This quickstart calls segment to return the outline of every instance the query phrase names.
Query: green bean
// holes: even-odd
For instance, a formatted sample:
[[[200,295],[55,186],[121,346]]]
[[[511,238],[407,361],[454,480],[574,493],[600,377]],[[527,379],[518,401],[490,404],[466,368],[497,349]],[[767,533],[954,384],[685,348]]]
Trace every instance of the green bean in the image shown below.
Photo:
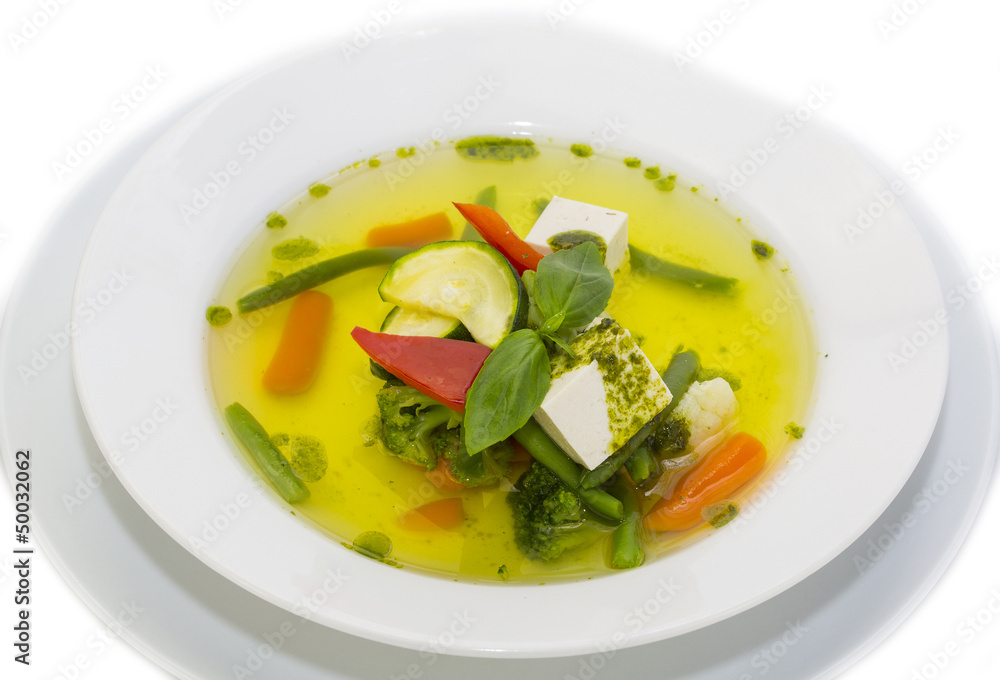
[[[671,401],[663,412],[663,417],[668,416],[681,400],[688,389],[695,380],[700,367],[698,354],[691,349],[675,353],[667,367],[661,375],[672,396]]]
[[[624,520],[613,530],[612,543],[611,568],[620,569],[634,568],[640,566],[644,560],[644,552],[639,532],[641,517],[640,507],[636,495],[636,490],[630,487],[620,475],[612,489],[615,496],[621,499],[623,506]]]
[[[473,202],[474,204],[496,209],[497,191],[495,184],[481,190],[476,196]],[[484,241],[483,237],[477,231],[470,222],[466,221],[462,234],[461,240],[466,241]]]
[[[655,276],[682,284],[698,290],[727,295],[734,295],[737,289],[738,279],[725,277],[667,261],[641,250],[630,244],[629,248],[631,262],[634,269],[646,271]]]
[[[592,510],[613,520],[620,521],[623,517],[622,502],[601,489],[593,488],[582,488],[580,484],[581,468],[558,447],[537,423],[534,419],[530,418],[527,423],[514,433],[514,437],[532,456],[536,460],[550,470],[560,481],[579,495],[583,504]]]
[[[648,447],[644,444],[637,448],[630,458],[625,463],[625,467],[634,483],[638,485],[655,475],[658,469],[658,463]]]
[[[316,263],[293,273],[273,283],[257,289],[239,299],[238,306],[240,313],[245,313],[273,305],[304,291],[315,287],[338,277],[360,269],[391,263],[403,255],[412,252],[413,248],[397,247],[380,247],[357,251]]]
[[[614,473],[629,461],[659,424],[676,406],[692,382],[699,368],[699,357],[693,350],[686,350],[675,354],[667,368],[662,375],[664,381],[671,393],[672,399],[666,408],[645,425],[624,445],[593,470],[586,473],[580,481],[581,488],[594,488],[610,479]],[[644,471],[646,476],[641,479],[632,478],[637,483],[646,479],[657,468],[647,449],[642,459],[634,463],[629,473]]]
[[[227,419],[236,436],[248,449],[259,466],[284,500],[291,504],[302,502],[311,496],[309,490],[293,472],[288,462],[277,448],[271,443],[267,432],[255,418],[239,402],[235,402],[224,409]]]
[[[585,489],[594,488],[610,479],[653,432],[663,418],[662,412],[648,422],[620,448],[594,469],[584,474],[580,482],[580,486]]]

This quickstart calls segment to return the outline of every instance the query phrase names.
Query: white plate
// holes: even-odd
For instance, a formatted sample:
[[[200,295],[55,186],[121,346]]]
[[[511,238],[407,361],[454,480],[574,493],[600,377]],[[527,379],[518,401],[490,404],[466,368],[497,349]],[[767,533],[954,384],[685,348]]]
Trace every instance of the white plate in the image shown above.
[[[599,644],[634,645],[684,633],[736,614],[786,589],[826,564],[870,526],[903,486],[929,440],[944,392],[947,369],[947,330],[926,337],[917,356],[900,368],[887,359],[944,305],[928,254],[906,213],[893,204],[870,232],[851,244],[841,224],[887,186],[858,154],[817,124],[799,130],[731,199],[742,214],[749,214],[792,263],[814,313],[822,360],[807,438],[791,454],[787,474],[755,511],[715,536],[637,570],[589,581],[545,586],[486,587],[431,578],[406,570],[390,570],[346,550],[288,512],[272,495],[260,496],[250,470],[218,434],[223,425],[207,387],[201,311],[212,298],[226,264],[265,214],[325,173],[371,154],[433,137],[449,102],[461,101],[483,76],[503,84],[456,137],[483,131],[557,134],[562,138],[591,139],[610,124],[626,128],[614,146],[658,159],[679,159],[680,170],[714,188],[774,129],[780,110],[715,82],[678,74],[665,56],[636,51],[605,37],[498,23],[485,30],[461,26],[393,38],[350,65],[335,48],[284,65],[223,92],[165,135],[136,165],[107,206],[84,254],[74,298],[74,371],[83,409],[102,450],[135,500],[175,539],[232,581],[294,613],[337,572],[346,584],[311,612],[315,621],[372,639],[415,648],[428,645],[465,610],[477,622],[450,647],[453,654],[539,656],[581,653]],[[255,133],[269,142],[253,161],[240,153],[240,141]],[[194,551],[192,538],[204,536],[206,522],[227,525],[218,539]],[[231,161],[240,168],[216,197],[205,185],[220,185]],[[657,609],[655,616],[633,626],[636,607]],[[192,198],[197,189],[210,197],[205,206]],[[669,607],[657,604],[673,589]]]
[[[734,680],[746,676],[785,680],[830,679],[884,639],[933,586],[965,538],[988,485],[997,445],[1000,390],[992,335],[978,298],[953,318],[952,366],[948,393],[934,437],[912,478],[875,526],[822,570],[782,595],[729,620],[683,636],[602,657],[590,654],[577,658],[512,661],[433,656],[361,640],[294,617],[234,586],[176,545],[142,511],[108,470],[74,396],[68,351],[48,352],[49,335],[65,328],[75,272],[89,231],[106,199],[152,136],[146,135],[85,184],[54,221],[22,273],[0,333],[0,444],[8,476],[13,474],[13,452],[20,447],[34,450],[33,525],[44,552],[83,600],[110,626],[124,604],[133,600],[146,611],[120,635],[181,679],[232,680],[234,664],[242,664],[287,622],[297,630],[252,676],[258,680],[346,680],[405,676],[412,665],[426,676],[440,679],[541,680],[584,675],[583,670],[605,664],[598,677],[660,677],[667,667],[675,680]],[[868,541],[885,540],[885,524],[893,525],[913,507],[913,496],[944,478],[958,451],[969,471],[861,576],[853,560],[871,550]],[[948,242],[918,213],[918,222],[932,250],[945,290],[966,280],[968,274]],[[18,377],[21,367],[30,366],[35,350],[51,354],[40,375],[25,382]],[[790,647],[784,638],[790,624],[803,626],[808,633]],[[88,496],[70,514],[61,496]],[[54,677],[59,654],[49,660]]]

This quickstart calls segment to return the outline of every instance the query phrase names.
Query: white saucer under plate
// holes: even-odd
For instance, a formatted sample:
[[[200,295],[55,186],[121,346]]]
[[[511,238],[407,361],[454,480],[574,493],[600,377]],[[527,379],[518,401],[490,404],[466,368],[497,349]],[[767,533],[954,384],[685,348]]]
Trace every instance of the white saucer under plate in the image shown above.
[[[918,604],[938,580],[964,540],[987,489],[997,449],[998,372],[994,342],[981,302],[975,299],[951,315],[951,366],[947,395],[935,433],[920,464],[898,498],[861,538],[825,567],[791,589],[739,615],[697,631],[657,643],[624,650],[604,649],[582,657],[504,661],[448,656],[435,649],[412,651],[360,639],[299,618],[246,592],[196,559],[148,518],[112,474],[87,427],[73,388],[69,352],[60,335],[66,332],[75,272],[89,232],[109,194],[162,128],[133,143],[82,188],[45,232],[10,301],[0,343],[0,443],[8,476],[12,474],[13,452],[27,448],[32,451],[35,526],[40,547],[82,599],[109,625],[126,602],[135,601],[145,612],[121,635],[151,659],[181,678],[233,679],[241,666],[256,678],[333,679],[420,677],[468,679],[599,677],[668,677],[689,680],[739,679],[803,680],[834,677],[882,641]],[[906,202],[933,254],[944,291],[966,279],[966,270],[942,231],[918,205]],[[920,520],[901,530],[904,514],[913,512]],[[22,365],[38,371],[38,376],[19,378]],[[443,648],[450,633],[441,630]]]

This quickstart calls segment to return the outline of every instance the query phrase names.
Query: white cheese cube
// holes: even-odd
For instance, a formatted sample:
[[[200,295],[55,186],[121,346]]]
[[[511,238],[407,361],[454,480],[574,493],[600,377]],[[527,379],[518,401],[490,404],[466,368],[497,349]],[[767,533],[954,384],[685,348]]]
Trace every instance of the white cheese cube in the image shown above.
[[[670,403],[671,393],[656,370],[628,332],[610,318],[589,328],[568,342],[576,357],[560,352],[552,358],[552,381],[549,391],[534,416],[541,427],[572,459],[591,470],[622,446],[643,426]]]
[[[549,240],[558,234],[574,231],[590,232],[600,237],[606,243],[605,263],[612,275],[621,268],[625,261],[628,251],[628,240],[627,229],[628,217],[626,213],[560,197],[554,196],[525,238],[526,242],[541,253],[546,254],[554,252]]]
[[[693,382],[673,411],[672,417],[686,420],[690,429],[689,450],[696,449],[702,442],[718,433],[735,418],[738,405],[735,395],[729,383],[722,377],[703,382]]]

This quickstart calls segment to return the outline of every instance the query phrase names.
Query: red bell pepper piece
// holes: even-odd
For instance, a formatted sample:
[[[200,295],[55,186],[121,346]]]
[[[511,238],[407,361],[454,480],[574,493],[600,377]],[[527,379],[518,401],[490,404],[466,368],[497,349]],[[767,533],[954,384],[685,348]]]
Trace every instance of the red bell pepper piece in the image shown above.
[[[381,367],[400,378],[403,382],[458,413],[464,413],[466,393],[471,386],[491,349],[475,342],[420,336],[404,336],[372,332],[356,326],[350,333],[360,347]]]
[[[514,233],[506,222],[496,211],[489,207],[473,204],[452,203],[470,224],[471,224],[487,243],[499,251],[512,264],[520,276],[526,270],[536,270],[537,266],[543,255],[533,248]]]

